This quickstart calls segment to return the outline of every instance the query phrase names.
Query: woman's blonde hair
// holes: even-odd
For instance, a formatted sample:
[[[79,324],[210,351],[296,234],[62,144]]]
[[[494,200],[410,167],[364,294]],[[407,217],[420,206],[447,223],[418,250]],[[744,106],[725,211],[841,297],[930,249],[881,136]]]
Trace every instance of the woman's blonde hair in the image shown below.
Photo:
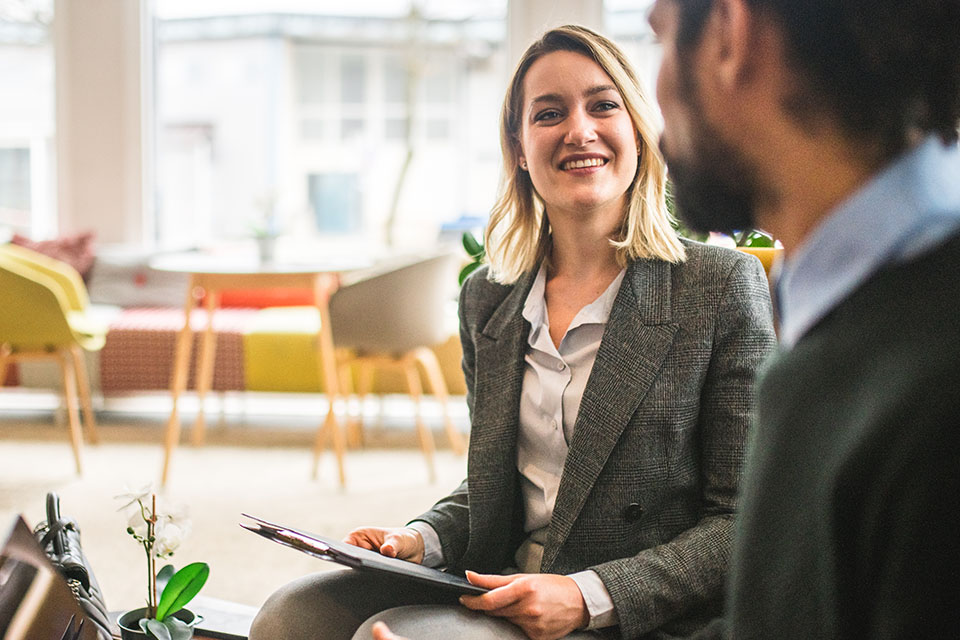
[[[507,284],[514,282],[548,255],[551,245],[550,230],[542,199],[536,192],[528,174],[519,167],[520,140],[523,106],[523,80],[531,65],[542,56],[555,51],[570,51],[582,54],[596,62],[613,81],[623,99],[636,131],[640,148],[637,173],[629,189],[628,202],[619,234],[610,240],[617,251],[617,260],[623,266],[635,259],[654,258],[676,263],[685,260],[684,248],[671,225],[671,219],[665,203],[666,167],[659,150],[655,110],[643,93],[634,71],[621,50],[610,40],[584,27],[569,25],[550,30],[528,48],[519,62],[505,96],[501,113],[500,132],[503,166],[498,198],[492,210],[485,234],[485,245],[492,279]]]

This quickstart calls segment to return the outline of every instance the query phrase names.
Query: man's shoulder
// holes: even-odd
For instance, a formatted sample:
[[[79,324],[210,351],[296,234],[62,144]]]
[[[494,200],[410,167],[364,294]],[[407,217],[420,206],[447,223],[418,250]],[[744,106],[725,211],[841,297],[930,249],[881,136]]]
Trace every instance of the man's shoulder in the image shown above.
[[[830,312],[778,360],[789,367],[820,367],[825,362],[843,363],[842,367],[822,367],[821,376],[857,376],[850,384],[862,385],[879,375],[888,375],[898,379],[919,371],[926,375],[935,367],[956,380],[960,375],[960,287],[957,281],[960,270],[960,232],[931,250],[909,261],[889,266],[874,274]]]

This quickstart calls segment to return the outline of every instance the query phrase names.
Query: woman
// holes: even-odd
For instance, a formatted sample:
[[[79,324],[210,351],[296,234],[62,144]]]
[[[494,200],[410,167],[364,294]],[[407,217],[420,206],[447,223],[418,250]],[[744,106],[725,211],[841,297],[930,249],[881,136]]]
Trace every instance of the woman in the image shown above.
[[[449,597],[405,587],[402,593],[355,571],[307,577],[270,598],[258,618],[250,638],[293,637],[275,621],[298,614],[291,627],[308,626],[318,638],[349,637],[360,621],[378,612],[396,632],[415,638],[554,638],[592,635],[593,630],[611,626],[622,637],[670,637],[695,631],[719,609],[755,370],[774,342],[767,283],[758,261],[740,253],[680,240],[671,228],[664,201],[665,169],[656,145],[655,116],[624,56],[613,43],[585,28],[568,26],[550,31],[524,53],[505,98],[500,126],[506,177],[485,236],[490,265],[464,283],[460,301],[461,336],[472,426],[467,481],[405,528],[365,527],[348,534],[347,541],[382,553],[466,574],[469,580],[492,591],[449,605]],[[360,632],[368,638],[371,618]]]

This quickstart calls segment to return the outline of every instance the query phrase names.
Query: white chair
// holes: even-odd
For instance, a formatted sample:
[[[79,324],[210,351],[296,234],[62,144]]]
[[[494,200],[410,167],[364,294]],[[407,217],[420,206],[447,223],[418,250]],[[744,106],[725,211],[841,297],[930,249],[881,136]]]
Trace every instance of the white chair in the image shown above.
[[[417,368],[419,364],[434,395],[442,408],[446,433],[453,450],[460,455],[465,451],[464,441],[451,420],[448,409],[448,392],[438,359],[430,347],[443,343],[450,337],[449,325],[445,321],[445,309],[456,293],[458,260],[454,255],[439,255],[382,273],[341,288],[331,297],[330,308],[334,344],[338,352],[339,373],[344,390],[349,393],[354,377],[353,369],[357,370],[357,394],[362,402],[373,387],[374,370],[379,367],[401,368],[410,394],[416,404],[416,423],[421,448],[427,461],[431,481],[435,478],[433,438],[421,415],[421,398],[423,391]],[[362,441],[362,424],[351,421],[351,431]]]

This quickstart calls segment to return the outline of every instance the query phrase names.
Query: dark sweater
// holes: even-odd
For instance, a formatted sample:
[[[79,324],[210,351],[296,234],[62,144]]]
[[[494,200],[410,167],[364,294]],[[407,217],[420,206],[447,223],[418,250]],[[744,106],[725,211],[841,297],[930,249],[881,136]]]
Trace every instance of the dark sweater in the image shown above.
[[[731,576],[727,620],[729,637],[736,639],[923,638],[960,638],[960,238],[959,234],[917,260],[883,269],[825,317],[791,350],[777,354],[768,365],[759,388],[757,423],[749,447]]]

